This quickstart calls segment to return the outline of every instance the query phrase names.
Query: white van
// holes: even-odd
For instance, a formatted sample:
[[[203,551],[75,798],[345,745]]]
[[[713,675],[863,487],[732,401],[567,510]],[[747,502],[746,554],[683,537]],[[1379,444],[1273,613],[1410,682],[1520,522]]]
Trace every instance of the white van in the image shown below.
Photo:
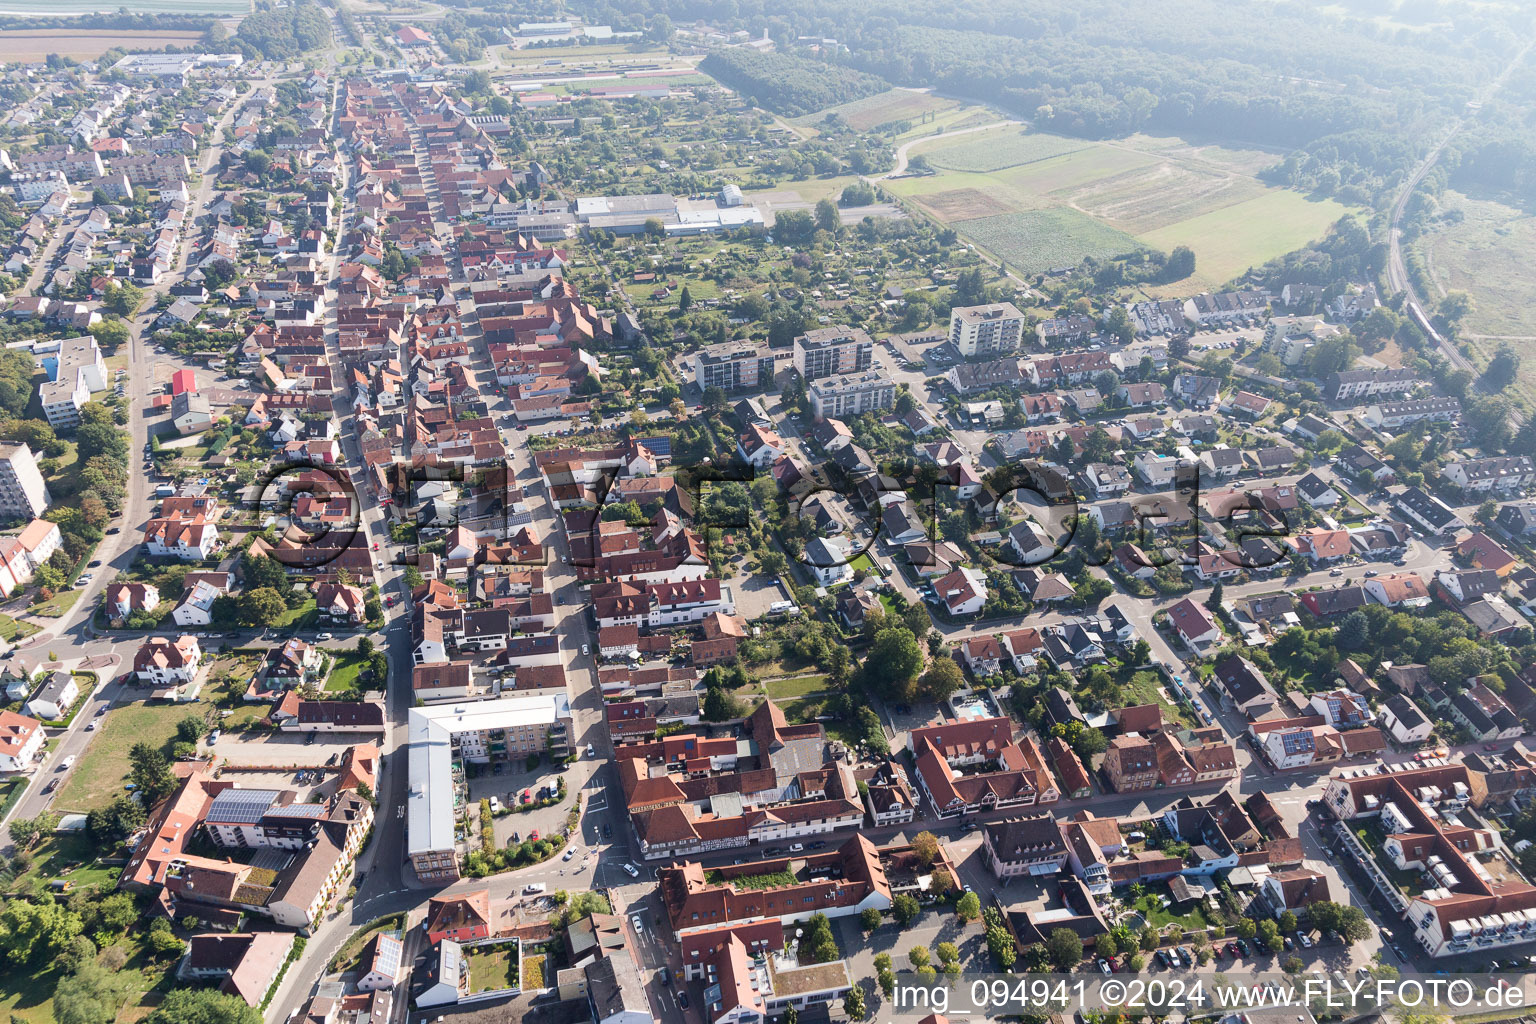
[[[545,883],[529,883],[524,888],[524,893],[529,894],[539,894],[545,892],[547,887]]]

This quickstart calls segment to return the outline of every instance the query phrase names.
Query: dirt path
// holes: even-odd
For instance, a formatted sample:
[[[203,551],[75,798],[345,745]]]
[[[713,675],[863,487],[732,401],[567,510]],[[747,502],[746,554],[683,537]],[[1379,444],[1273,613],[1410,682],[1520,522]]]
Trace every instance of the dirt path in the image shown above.
[[[908,156],[910,148],[920,143],[1003,127],[1025,127],[1024,122],[1011,119],[1007,119],[980,125],[925,136],[907,141],[899,146],[895,152],[896,161],[892,170],[879,175],[871,176],[866,180],[875,181],[882,180],[903,175],[908,165]]]

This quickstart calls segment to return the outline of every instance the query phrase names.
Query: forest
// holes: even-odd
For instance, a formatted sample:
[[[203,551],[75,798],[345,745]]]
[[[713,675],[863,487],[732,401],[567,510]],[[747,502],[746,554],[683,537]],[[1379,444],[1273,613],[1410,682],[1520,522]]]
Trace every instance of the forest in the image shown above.
[[[803,115],[885,91],[890,86],[878,77],[851,69],[778,52],[763,53],[747,48],[732,48],[711,53],[699,66],[702,70],[763,108],[789,116]]]
[[[309,0],[304,0],[289,7],[256,11],[241,22],[235,40],[248,58],[259,56],[266,59],[286,59],[329,45],[331,38],[330,22],[321,8]]]

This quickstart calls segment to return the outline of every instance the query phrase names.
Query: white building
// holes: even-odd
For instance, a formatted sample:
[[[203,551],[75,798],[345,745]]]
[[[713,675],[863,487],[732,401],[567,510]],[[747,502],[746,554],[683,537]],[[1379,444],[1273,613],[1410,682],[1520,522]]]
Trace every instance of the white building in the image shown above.
[[[1405,747],[1413,747],[1425,742],[1433,732],[1434,724],[1407,695],[1398,694],[1391,697],[1386,701],[1379,714],[1378,719],[1381,725],[1398,745]]]
[[[24,714],[50,721],[56,721],[65,717],[79,696],[79,688],[73,676],[69,672],[55,671],[48,679],[32,696],[22,708]]]
[[[412,708],[408,718],[408,790],[406,807],[407,853],[420,879],[450,881],[460,877],[454,829],[455,761],[484,764],[503,759],[518,763],[531,754],[547,751],[561,757],[571,749],[573,721],[569,700],[564,692]]]
[[[1025,325],[1025,317],[1012,303],[1003,302],[988,305],[953,308],[951,314],[949,338],[961,356],[969,357],[981,354],[996,354],[1016,351],[1020,344]]]
[[[33,454],[25,444],[0,445],[0,517],[36,519],[51,505],[52,500]]]
[[[877,372],[870,370],[859,373],[838,375],[812,381],[808,389],[813,412],[817,419],[853,417],[867,412],[888,410],[894,406],[896,389],[894,383]]]
[[[22,771],[33,763],[41,752],[45,744],[45,736],[42,723],[35,719],[8,710],[0,711],[0,772],[15,772]]]
[[[87,335],[60,341],[56,351],[43,353],[43,364],[49,380],[39,385],[39,399],[49,423],[57,430],[72,429],[80,424],[79,410],[89,400],[92,393],[107,390],[108,375],[101,352],[94,338]]]

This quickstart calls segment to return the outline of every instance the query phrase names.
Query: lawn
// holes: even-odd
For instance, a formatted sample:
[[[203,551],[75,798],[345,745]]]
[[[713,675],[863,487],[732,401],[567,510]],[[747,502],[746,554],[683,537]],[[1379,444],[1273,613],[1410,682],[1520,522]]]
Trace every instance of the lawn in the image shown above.
[[[97,858],[101,851],[96,844],[82,833],[53,835],[34,846],[31,851],[35,862],[29,871],[13,880],[10,887],[15,890],[25,878],[36,876],[45,882],[62,879],[74,882],[77,887],[101,886],[108,889],[116,884],[116,869],[102,864]]]
[[[360,677],[366,662],[355,650],[338,650],[328,649],[324,652],[332,657],[331,673],[325,684],[325,691],[340,692],[358,689]]]
[[[795,677],[769,680],[764,685],[770,698],[776,701],[790,700],[820,693],[825,689],[826,679],[825,675],[809,675]]]
[[[6,1014],[12,1020],[20,1019],[31,1024],[54,1024],[52,996],[58,977],[51,962],[37,965],[9,965],[6,971],[0,973],[0,1013]]]
[[[17,620],[7,615],[0,614],[0,638],[8,642],[13,642],[39,632],[39,627],[32,623]]]
[[[128,750],[136,743],[142,741],[160,747],[167,745],[175,732],[177,723],[189,714],[200,714],[206,709],[202,701],[189,704],[149,704],[142,700],[117,707],[101,719],[101,723],[86,751],[69,774],[52,806],[61,811],[86,812],[107,805],[122,789],[129,776]]]
[[[56,618],[63,617],[79,599],[81,592],[75,589],[66,589],[57,593],[49,600],[29,606],[27,610],[29,614],[45,617]]]
[[[273,624],[273,628],[282,629],[303,629],[311,627],[316,613],[316,605],[313,598],[309,598],[297,608],[287,610],[281,618]]]
[[[850,569],[856,571],[861,569],[867,573],[878,575],[878,571],[874,563],[867,552],[862,552],[849,562]]]
[[[1159,688],[1164,685],[1163,677],[1155,671],[1145,670],[1135,673],[1120,685],[1124,707],[1147,704],[1159,704],[1163,709],[1164,717],[1176,719],[1189,727],[1194,727],[1198,724],[1194,720],[1193,715],[1183,706],[1171,703],[1159,693]]]
[[[515,947],[503,946],[482,951],[472,948],[467,955],[470,976],[469,991],[475,993],[517,987]]]
[[[1173,923],[1186,930],[1202,930],[1208,927],[1209,923],[1198,905],[1193,906],[1188,913],[1182,915],[1174,913],[1171,907],[1164,907],[1161,900],[1155,895],[1146,895],[1135,906],[1142,912],[1148,924],[1155,929],[1161,929]]]

